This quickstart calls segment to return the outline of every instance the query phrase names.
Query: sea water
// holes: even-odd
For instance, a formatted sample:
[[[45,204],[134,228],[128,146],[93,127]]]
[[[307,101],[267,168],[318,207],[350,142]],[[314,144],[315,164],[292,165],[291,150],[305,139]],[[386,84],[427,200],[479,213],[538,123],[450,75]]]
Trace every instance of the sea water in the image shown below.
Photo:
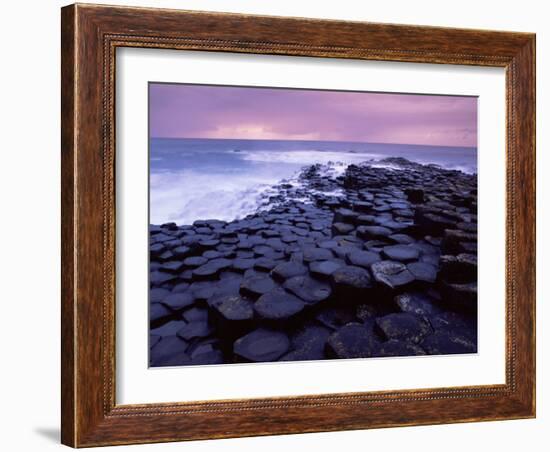
[[[173,222],[180,224],[191,224],[198,219],[218,219],[228,221],[243,217],[254,212],[258,207],[262,194],[274,184],[295,178],[303,167],[318,163],[341,162],[337,167],[344,170],[347,165],[372,160],[379,160],[389,157],[402,157],[414,162],[436,164],[449,169],[456,169],[471,174],[477,172],[477,148],[392,144],[312,141],[193,139],[151,138],[150,143],[150,224]]]

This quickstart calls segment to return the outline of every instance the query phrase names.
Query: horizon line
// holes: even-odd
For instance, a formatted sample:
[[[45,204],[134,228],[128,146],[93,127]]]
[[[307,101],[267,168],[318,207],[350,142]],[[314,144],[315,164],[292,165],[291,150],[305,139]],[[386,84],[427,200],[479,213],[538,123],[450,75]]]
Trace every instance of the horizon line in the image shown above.
[[[453,145],[413,143],[378,142],[358,141],[336,140],[315,140],[293,139],[266,139],[244,138],[221,138],[199,137],[173,137],[149,136],[149,139],[163,139],[186,140],[214,140],[221,141],[219,140],[246,141],[286,141],[309,142],[345,143],[356,144],[367,144],[378,145],[376,144],[389,145],[417,146],[436,147],[461,148],[468,148],[477,150],[478,146],[459,146]]]

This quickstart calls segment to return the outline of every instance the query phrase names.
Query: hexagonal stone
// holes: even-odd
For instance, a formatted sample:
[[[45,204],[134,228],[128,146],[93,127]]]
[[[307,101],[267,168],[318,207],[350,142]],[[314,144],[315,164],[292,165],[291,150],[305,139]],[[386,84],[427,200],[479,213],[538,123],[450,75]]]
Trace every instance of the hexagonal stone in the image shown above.
[[[451,307],[459,310],[463,310],[471,312],[475,311],[477,308],[477,282],[458,284],[444,282],[441,286],[442,299],[444,303]]]
[[[394,301],[399,309],[403,312],[429,317],[436,315],[442,312],[442,309],[437,305],[435,300],[427,295],[420,292],[408,292],[395,296]]]
[[[213,327],[209,324],[207,320],[198,320],[187,324],[177,331],[177,335],[182,338],[189,341],[196,338],[201,338],[209,336],[214,331]]]
[[[408,270],[412,273],[416,280],[424,282],[433,283],[436,281],[438,272],[437,267],[429,263],[425,262],[412,262],[407,265]]]
[[[159,303],[151,303],[149,311],[149,320],[151,323],[155,323],[163,319],[172,315],[172,311],[163,305]]]
[[[207,320],[208,318],[208,309],[203,308],[193,307],[183,312],[182,317],[188,322]]]
[[[162,299],[170,293],[170,291],[166,289],[162,288],[154,288],[149,290],[149,299],[150,303],[158,303],[162,301]]]
[[[358,249],[351,251],[347,253],[346,258],[350,265],[363,267],[368,269],[372,263],[376,262],[381,260],[380,255],[377,253],[370,251],[366,251]]]
[[[168,282],[172,282],[176,280],[176,276],[172,274],[161,271],[154,271],[150,273],[150,277],[149,281],[152,286],[159,286],[163,284]]]
[[[194,298],[190,293],[184,292],[186,293],[172,293],[168,295],[163,299],[161,303],[173,311],[178,311],[182,310],[187,307],[192,305],[194,302]]]
[[[408,313],[393,313],[376,319],[376,325],[381,334],[388,340],[392,339],[405,340],[417,344],[426,336],[432,332],[432,329],[428,321],[422,317]]]
[[[191,358],[187,355],[186,350],[188,346],[187,342],[177,336],[168,336],[162,338],[154,348],[150,352],[150,364],[152,367],[171,366],[176,366],[188,364]]]
[[[232,322],[253,320],[252,319],[254,315],[253,304],[252,302],[238,295],[226,295],[219,298],[218,302],[215,306],[215,308],[224,319]]]
[[[270,258],[264,257],[255,260],[254,269],[256,269],[262,271],[266,271],[268,272],[272,270],[278,265],[277,261]]]
[[[266,362],[275,361],[288,351],[290,344],[288,337],[283,332],[271,330],[263,328],[259,328],[244,336],[236,340],[233,347],[234,353],[247,361],[258,362]]]
[[[190,365],[224,364],[223,353],[219,350],[214,348],[211,344],[205,344],[197,347],[191,354],[191,360]]]
[[[254,305],[254,309],[260,318],[268,320],[280,320],[289,319],[303,310],[305,305],[302,300],[280,288],[277,288],[261,296]]]
[[[411,236],[404,234],[403,234],[397,233],[399,234],[394,234],[389,236],[388,239],[389,239],[398,244],[406,245],[414,243],[415,241]]]
[[[379,341],[373,331],[371,327],[362,324],[350,323],[340,328],[329,337],[327,341],[327,353],[331,356],[344,359],[359,358],[367,358],[375,355],[379,345]]]
[[[238,258],[233,261],[233,263],[232,268],[240,272],[243,272],[254,267],[255,263],[255,259],[251,258]]]
[[[272,270],[272,274],[276,279],[284,281],[285,280],[295,276],[298,276],[307,274],[307,267],[300,263],[291,261],[289,262],[285,262],[278,265]]]
[[[364,290],[372,287],[372,281],[369,273],[365,268],[354,266],[348,266],[341,267],[332,273],[332,281],[337,288],[338,289]]]
[[[371,265],[371,269],[374,279],[379,283],[391,289],[395,289],[406,285],[410,283],[415,279],[413,275],[403,263],[387,260],[383,261],[377,262]]]
[[[425,338],[421,345],[427,353],[431,355],[452,354],[456,354],[477,353],[477,344],[473,339],[465,335],[452,331],[439,330]]]
[[[376,356],[381,357],[415,356],[427,355],[424,349],[417,345],[413,344],[409,342],[392,339],[381,343],[376,353]]]
[[[306,262],[328,260],[334,257],[333,253],[330,249],[313,247],[303,249],[303,260]]]
[[[180,320],[172,320],[159,327],[150,330],[150,334],[157,335],[161,337],[172,336],[176,335],[177,332],[187,324],[187,322]]]
[[[311,262],[309,265],[310,273],[314,276],[327,279],[337,270],[341,267],[345,265],[345,262],[342,260],[333,259],[333,260]]]
[[[304,301],[308,304],[316,304],[327,299],[331,296],[332,292],[331,286],[325,282],[317,280],[306,275],[302,275],[291,278],[285,281],[283,287]]]
[[[387,246],[382,249],[382,253],[387,259],[404,262],[408,262],[413,261],[418,259],[420,254],[418,249],[412,247],[407,245],[394,245],[392,246]]]
[[[198,267],[203,265],[207,263],[208,259],[204,257],[200,256],[193,256],[187,258],[183,261],[186,267]]]
[[[245,277],[243,280],[240,289],[241,293],[249,296],[255,299],[268,292],[275,288],[276,284],[270,276],[266,275],[253,275],[255,276]]]
[[[353,231],[355,228],[353,225],[346,223],[337,222],[332,224],[332,226],[331,231],[333,235],[344,235],[349,233]]]
[[[387,237],[394,233],[391,229],[380,226],[359,226],[357,229],[357,236],[363,239],[367,240],[374,239],[378,239]]]

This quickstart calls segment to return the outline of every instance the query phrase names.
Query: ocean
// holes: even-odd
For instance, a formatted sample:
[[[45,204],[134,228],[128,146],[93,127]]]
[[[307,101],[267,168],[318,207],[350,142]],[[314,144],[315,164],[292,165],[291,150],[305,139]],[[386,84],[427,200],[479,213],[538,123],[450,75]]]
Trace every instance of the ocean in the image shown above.
[[[262,194],[273,185],[284,180],[292,181],[303,167],[317,163],[326,164],[332,162],[333,170],[343,171],[347,165],[372,160],[379,160],[389,157],[402,157],[414,162],[436,164],[446,168],[460,170],[467,173],[477,173],[477,148],[392,144],[310,141],[150,138],[150,224],[174,222],[180,225],[190,224],[199,219],[217,219],[229,221],[251,214],[258,208]]]

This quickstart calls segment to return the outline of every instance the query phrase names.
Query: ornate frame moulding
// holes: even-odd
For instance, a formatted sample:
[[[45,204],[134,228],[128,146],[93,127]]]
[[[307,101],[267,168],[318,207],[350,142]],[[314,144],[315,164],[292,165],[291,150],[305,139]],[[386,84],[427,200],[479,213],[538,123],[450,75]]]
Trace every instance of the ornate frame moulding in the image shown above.
[[[526,418],[535,417],[535,34],[352,22],[75,4],[62,9],[62,443],[75,447],[186,440],[460,422]],[[115,404],[115,116],[115,50],[120,47],[135,47],[302,56],[503,67],[506,71],[506,383],[498,385],[316,395],[307,396],[134,405]]]

